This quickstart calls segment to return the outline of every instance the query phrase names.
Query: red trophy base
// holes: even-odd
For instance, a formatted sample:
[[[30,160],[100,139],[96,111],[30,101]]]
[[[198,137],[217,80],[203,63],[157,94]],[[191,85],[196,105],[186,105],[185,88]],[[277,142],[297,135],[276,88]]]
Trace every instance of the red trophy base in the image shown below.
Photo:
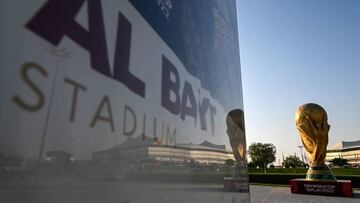
[[[319,180],[294,179],[293,179],[291,181],[290,179],[291,192],[297,194],[323,195],[330,196],[335,196],[352,197],[353,195],[351,180],[337,180],[333,181]]]

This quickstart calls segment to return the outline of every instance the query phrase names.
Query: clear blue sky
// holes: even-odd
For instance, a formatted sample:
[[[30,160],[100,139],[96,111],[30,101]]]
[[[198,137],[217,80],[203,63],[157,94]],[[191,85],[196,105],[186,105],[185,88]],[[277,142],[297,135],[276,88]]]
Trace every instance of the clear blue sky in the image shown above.
[[[242,76],[247,139],[248,146],[253,142],[262,142],[273,143],[277,148],[277,158],[281,158],[282,151],[286,156],[295,152],[299,155],[300,138],[295,127],[294,116],[297,107],[302,104],[311,102],[320,104],[326,109],[331,127],[329,135],[329,146],[341,141],[349,141],[360,140],[360,0],[354,0],[341,1],[337,0],[310,1],[306,0],[264,0],[260,1],[244,0],[238,0],[237,5]]]

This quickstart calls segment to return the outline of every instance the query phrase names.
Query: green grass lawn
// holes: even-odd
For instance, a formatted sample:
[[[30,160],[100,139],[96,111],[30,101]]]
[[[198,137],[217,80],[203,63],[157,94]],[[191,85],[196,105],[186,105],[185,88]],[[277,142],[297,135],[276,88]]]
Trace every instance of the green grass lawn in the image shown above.
[[[267,171],[268,174],[280,174],[278,173],[285,174],[306,174],[307,170],[306,168],[298,168],[294,169],[286,168],[268,168]],[[360,176],[360,168],[331,168],[331,169],[335,176],[338,175],[345,175]],[[256,174],[263,173],[263,170],[261,169],[256,169],[250,168],[249,171],[250,174]]]

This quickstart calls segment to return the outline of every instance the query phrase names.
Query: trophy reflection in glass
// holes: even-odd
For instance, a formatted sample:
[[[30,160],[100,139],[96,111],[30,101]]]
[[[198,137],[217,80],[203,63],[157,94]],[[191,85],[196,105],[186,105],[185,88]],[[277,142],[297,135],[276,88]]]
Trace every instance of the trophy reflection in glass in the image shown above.
[[[227,128],[227,132],[235,160],[235,165],[232,177],[228,178],[225,178],[225,190],[235,192],[249,192],[248,183],[248,172],[246,158],[246,146],[245,131],[244,112],[240,109],[235,109],[228,113],[226,120]]]

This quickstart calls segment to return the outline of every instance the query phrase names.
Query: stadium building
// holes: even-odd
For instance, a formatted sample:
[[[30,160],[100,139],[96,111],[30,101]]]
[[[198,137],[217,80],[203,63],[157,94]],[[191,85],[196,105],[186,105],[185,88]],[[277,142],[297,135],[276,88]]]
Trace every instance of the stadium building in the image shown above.
[[[347,159],[348,163],[352,165],[360,165],[360,140],[356,141],[352,141],[348,142],[342,141],[329,148],[327,151],[326,159],[325,160],[328,165],[332,159],[336,158],[340,158]]]
[[[187,162],[192,161],[204,164],[224,164],[227,159],[234,159],[233,153],[231,151],[227,151],[225,145],[216,145],[207,141],[205,141],[199,144],[193,144],[191,143],[187,144],[165,145],[157,141],[152,138],[139,136],[135,138],[129,138],[123,143],[106,150],[95,152],[91,155],[93,160],[122,160],[126,161],[133,160],[143,160],[141,161],[152,160],[174,162]]]

